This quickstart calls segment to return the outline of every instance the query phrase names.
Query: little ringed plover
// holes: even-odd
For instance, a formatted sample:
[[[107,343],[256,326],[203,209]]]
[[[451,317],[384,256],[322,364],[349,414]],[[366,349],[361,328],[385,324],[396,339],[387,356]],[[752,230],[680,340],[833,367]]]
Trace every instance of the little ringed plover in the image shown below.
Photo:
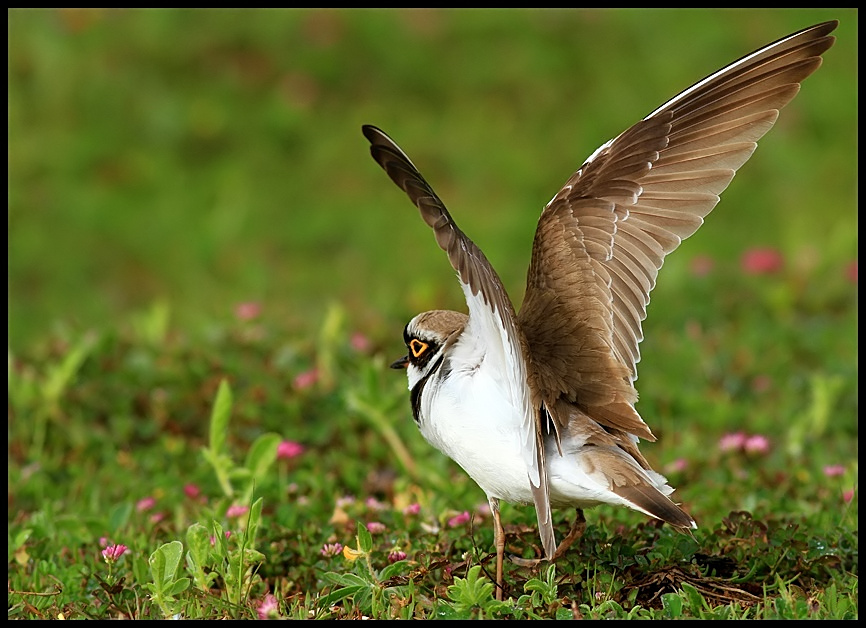
[[[417,314],[402,333],[409,353],[391,366],[407,370],[413,417],[425,439],[460,465],[486,494],[494,518],[497,596],[501,600],[504,538],[498,503],[535,504],[545,558],[553,561],[578,537],[584,524],[581,509],[603,503],[629,507],[685,531],[696,527],[694,519],[669,498],[673,490],[638,450],[639,439],[656,439],[635,408],[639,347],[649,296],[665,257],[698,229],[738,170],[751,156],[758,140],[774,125],[780,110],[799,92],[801,82],[821,66],[821,55],[833,45],[836,20],[805,28],[748,54],[692,85],[592,153],[542,210],[535,234],[522,308],[517,313],[497,273],[475,243],[459,229],[448,210],[403,150],[378,127],[363,126],[374,159],[417,207],[458,275],[469,313],[437,310]],[[551,517],[551,507],[574,507],[578,511],[574,528],[557,548]]]

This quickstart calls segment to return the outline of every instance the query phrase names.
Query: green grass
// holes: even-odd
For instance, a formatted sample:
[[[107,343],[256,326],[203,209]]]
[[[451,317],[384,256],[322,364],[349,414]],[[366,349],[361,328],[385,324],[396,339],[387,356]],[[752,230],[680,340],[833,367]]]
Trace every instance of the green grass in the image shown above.
[[[251,618],[269,592],[281,617],[572,618],[856,618],[858,614],[857,282],[849,277],[857,258],[857,13],[853,10],[681,11],[13,11],[9,13],[9,131],[8,616],[12,618]],[[360,124],[377,123],[400,142],[501,274],[518,305],[539,209],[591,151],[685,86],[755,47],[809,24],[838,17],[838,42],[731,185],[704,228],[665,263],[644,328],[638,408],[660,440],[644,450],[700,525],[693,539],[618,508],[594,508],[585,537],[553,568],[506,567],[506,602],[494,602],[491,584],[493,530],[482,492],[457,467],[422,441],[411,419],[405,377],[386,366],[403,352],[399,331],[413,313],[436,307],[465,308],[453,273],[415,210],[369,158]],[[533,509],[503,506],[509,552],[534,557],[539,543]],[[744,274],[739,256],[755,247],[773,247],[785,261],[778,273]],[[721,437],[736,432],[766,437],[768,449],[723,451]],[[100,555],[105,542],[127,545],[128,551],[110,566]],[[277,459],[275,446],[284,439],[304,445],[300,456]],[[250,321],[234,315],[243,301],[262,306]],[[557,537],[567,532],[572,513],[556,512]],[[704,277],[690,270],[699,256],[714,262]],[[327,557],[322,549],[337,542],[356,551]],[[466,510],[474,519],[451,528],[450,520]],[[231,505],[249,509],[228,517]]]

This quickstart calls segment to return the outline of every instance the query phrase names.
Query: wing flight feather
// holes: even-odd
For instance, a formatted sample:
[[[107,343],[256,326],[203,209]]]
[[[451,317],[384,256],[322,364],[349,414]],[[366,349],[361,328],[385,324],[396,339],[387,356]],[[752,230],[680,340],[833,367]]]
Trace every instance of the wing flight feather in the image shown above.
[[[821,54],[833,45],[836,21],[816,25],[774,42],[730,64],[677,95],[636,124],[595,151],[543,210],[535,235],[525,297],[518,318],[531,352],[534,384],[549,409],[560,397],[577,404],[604,425],[652,440],[651,432],[632,406],[638,396],[634,387],[646,308],[664,258],[698,229],[738,170],[754,152],[757,142],[774,124],[780,111],[797,93],[801,82],[821,65]]]
[[[390,137],[374,126],[366,125],[361,129],[371,145],[371,154],[399,188],[404,190],[420,211],[424,220],[433,230],[438,244],[446,253],[461,282],[469,310],[469,321],[463,333],[479,335],[490,352],[499,352],[509,367],[503,375],[512,397],[522,408],[522,442],[521,450],[528,472],[539,523],[542,542],[547,555],[552,556],[556,546],[553,530],[548,484],[541,430],[537,420],[537,412],[528,387],[526,342],[517,324],[514,308],[498,275],[482,252],[456,225],[445,206],[408,157]]]

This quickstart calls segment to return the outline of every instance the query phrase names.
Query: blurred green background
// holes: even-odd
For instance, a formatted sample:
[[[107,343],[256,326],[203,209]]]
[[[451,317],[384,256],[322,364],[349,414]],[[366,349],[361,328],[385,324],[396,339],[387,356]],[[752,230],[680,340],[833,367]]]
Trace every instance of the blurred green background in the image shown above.
[[[692,257],[704,254],[733,267],[746,248],[772,245],[806,270],[835,274],[857,258],[857,10],[17,10],[8,12],[8,326],[10,350],[21,350],[59,325],[79,330],[111,324],[160,301],[169,304],[174,324],[192,330],[211,320],[230,319],[238,302],[261,302],[264,318],[304,335],[314,330],[331,302],[344,304],[355,328],[400,350],[399,331],[411,314],[434,307],[465,308],[451,268],[413,207],[371,159],[359,128],[366,122],[380,126],[401,144],[450,208],[457,222],[485,251],[519,305],[536,220],[542,207],[593,150],[693,82],[761,45],[819,21],[839,18],[838,42],[731,185],[705,227],[668,261],[659,281],[675,308],[679,282],[693,280],[685,271]]]

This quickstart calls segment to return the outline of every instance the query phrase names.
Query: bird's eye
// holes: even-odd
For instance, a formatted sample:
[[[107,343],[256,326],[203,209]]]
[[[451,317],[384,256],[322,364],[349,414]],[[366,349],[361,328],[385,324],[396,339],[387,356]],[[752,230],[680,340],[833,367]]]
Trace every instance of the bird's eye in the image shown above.
[[[417,358],[424,354],[427,350],[429,346],[428,344],[416,338],[414,338],[409,342],[408,347],[411,352],[413,357]]]

